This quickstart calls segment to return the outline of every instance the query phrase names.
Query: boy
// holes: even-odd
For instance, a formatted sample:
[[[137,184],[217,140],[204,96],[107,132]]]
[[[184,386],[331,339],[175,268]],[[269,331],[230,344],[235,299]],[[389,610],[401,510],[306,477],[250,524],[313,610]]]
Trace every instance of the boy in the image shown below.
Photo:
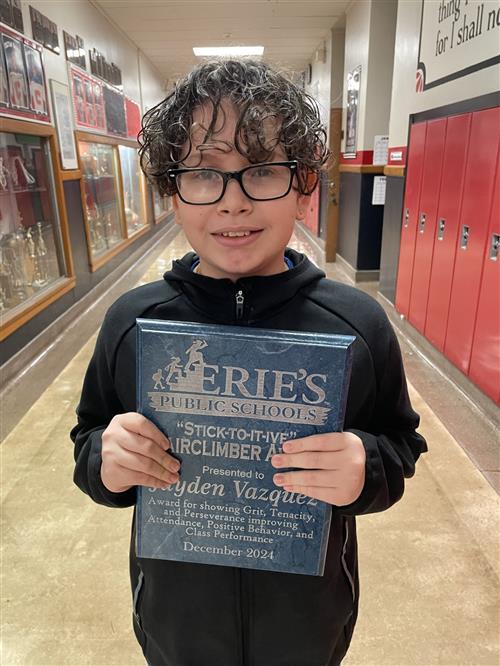
[[[133,533],[130,557],[135,633],[151,666],[337,666],[348,649],[357,614],[358,596],[355,515],[385,510],[402,496],[405,477],[410,477],[426,442],[415,432],[419,419],[410,406],[398,343],[383,311],[373,299],[356,289],[329,281],[305,256],[286,248],[296,219],[302,219],[318,173],[328,157],[316,106],[305,93],[261,62],[226,60],[203,64],[188,75],[164,101],[146,114],[141,135],[141,166],[163,195],[172,196],[175,214],[195,252],[175,262],[163,280],[133,290],[119,299],[107,314],[85,380],[72,439],[75,443],[75,482],[97,502],[117,508],[134,505],[137,485],[162,488],[178,481],[183,471],[169,451],[169,441],[153,424],[135,412],[135,317],[356,335],[344,432],[317,435],[285,443],[283,453],[272,458],[277,486],[331,503],[334,508],[324,576],[316,577],[149,559],[135,557]],[[296,467],[298,471],[279,473],[286,467]]]

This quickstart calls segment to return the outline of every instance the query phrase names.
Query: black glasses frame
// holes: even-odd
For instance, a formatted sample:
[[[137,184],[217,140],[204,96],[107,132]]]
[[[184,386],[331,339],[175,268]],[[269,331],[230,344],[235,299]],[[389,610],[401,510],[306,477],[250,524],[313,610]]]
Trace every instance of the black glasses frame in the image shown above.
[[[223,171],[213,168],[208,167],[202,168],[181,168],[171,169],[167,171],[167,177],[174,181],[177,193],[182,201],[190,205],[210,205],[219,202],[224,196],[229,181],[233,179],[237,181],[246,197],[255,201],[269,201],[279,199],[287,196],[290,191],[293,180],[293,176],[297,173],[298,167],[298,163],[296,160],[288,161],[272,162],[250,165],[238,171]],[[290,174],[290,181],[286,192],[278,196],[269,198],[260,198],[249,195],[244,186],[243,181],[243,174],[247,171],[254,168],[265,166],[285,166],[289,168]],[[184,199],[177,181],[177,177],[183,173],[199,172],[201,171],[211,171],[220,175],[223,180],[223,184],[222,191],[219,197],[209,202],[194,202]]]

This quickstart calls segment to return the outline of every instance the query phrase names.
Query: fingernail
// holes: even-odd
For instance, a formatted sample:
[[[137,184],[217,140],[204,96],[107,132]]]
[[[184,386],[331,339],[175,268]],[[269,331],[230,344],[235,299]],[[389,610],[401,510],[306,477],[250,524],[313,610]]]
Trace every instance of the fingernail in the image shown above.
[[[279,455],[274,455],[271,461],[273,466],[278,467],[282,466],[284,463],[283,457]]]
[[[283,475],[274,475],[273,479],[275,484],[280,485],[284,483],[284,479]]]
[[[289,442],[284,442],[282,446],[283,451],[288,452],[290,452],[292,448],[292,444]]]

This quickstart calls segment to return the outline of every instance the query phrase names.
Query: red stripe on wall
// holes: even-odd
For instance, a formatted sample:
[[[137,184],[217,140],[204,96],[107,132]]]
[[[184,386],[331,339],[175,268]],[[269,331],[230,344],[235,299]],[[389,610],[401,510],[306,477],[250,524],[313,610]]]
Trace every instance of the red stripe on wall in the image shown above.
[[[340,164],[349,165],[371,165],[373,162],[373,150],[367,150],[363,151],[357,151],[355,157],[346,157],[342,153],[340,159]]]

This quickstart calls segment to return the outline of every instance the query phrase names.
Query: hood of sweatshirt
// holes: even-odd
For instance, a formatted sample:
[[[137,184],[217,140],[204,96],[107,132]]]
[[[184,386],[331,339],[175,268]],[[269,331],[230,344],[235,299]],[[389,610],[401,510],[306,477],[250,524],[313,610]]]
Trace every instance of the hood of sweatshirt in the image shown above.
[[[217,279],[193,273],[192,267],[198,260],[198,256],[193,252],[188,253],[181,259],[173,261],[171,270],[166,272],[163,277],[170,284],[185,295],[195,309],[203,313],[210,319],[224,323],[256,323],[290,303],[300,291],[312,285],[325,276],[324,272],[318,268],[304,255],[287,247],[285,254],[294,266],[287,271],[269,276],[256,276],[242,278],[234,282],[229,279]],[[289,315],[293,318],[293,310]]]

